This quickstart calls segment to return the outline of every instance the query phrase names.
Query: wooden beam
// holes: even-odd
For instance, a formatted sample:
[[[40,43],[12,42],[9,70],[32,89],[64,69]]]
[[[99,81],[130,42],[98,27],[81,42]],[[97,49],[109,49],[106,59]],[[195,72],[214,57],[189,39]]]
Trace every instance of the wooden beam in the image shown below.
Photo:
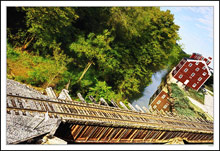
[[[141,130],[138,130],[134,136],[134,137],[131,138],[131,143],[135,138],[138,134],[139,134]]]
[[[79,135],[84,129],[86,126],[87,125],[83,125],[76,135],[74,137],[73,135],[73,140],[76,140]]]
[[[90,95],[89,98],[94,104],[98,104],[94,97]]]
[[[124,130],[120,136],[119,137],[117,141],[118,143],[122,137],[127,133],[129,129],[124,129]]]
[[[103,105],[109,106],[108,103],[103,99],[105,98],[100,98],[100,103],[105,104]]]
[[[110,136],[109,137],[108,141],[106,142],[109,142],[112,138],[114,135],[114,134],[118,132],[118,128],[116,129],[114,129],[114,130]]]
[[[120,101],[119,103],[124,109],[129,110],[124,103]]]
[[[137,111],[129,102],[128,105],[129,106],[131,110],[136,111]]]
[[[86,139],[85,141],[87,142],[87,141],[94,132],[98,127],[99,126],[97,126],[93,128],[89,135]]]
[[[164,132],[163,131],[157,139],[159,140],[162,136],[163,136],[166,131],[165,131]]]
[[[81,102],[86,103],[85,99],[84,99],[80,93],[77,93],[77,95]]]
[[[101,135],[98,137],[97,141],[99,141],[104,134],[110,127],[103,127],[105,128]]]

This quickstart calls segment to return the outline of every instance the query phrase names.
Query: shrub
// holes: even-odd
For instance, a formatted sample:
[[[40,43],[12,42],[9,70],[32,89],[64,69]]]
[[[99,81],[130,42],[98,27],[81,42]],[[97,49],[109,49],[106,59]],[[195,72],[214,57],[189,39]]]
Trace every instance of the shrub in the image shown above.
[[[111,87],[107,85],[105,81],[97,81],[96,85],[95,86],[95,87],[90,88],[89,92],[86,97],[87,101],[88,99],[88,98],[90,95],[94,97],[97,100],[95,101],[100,101],[98,100],[102,97],[103,98],[110,104],[110,100],[115,98],[116,96],[117,95],[113,92]]]
[[[11,60],[15,61],[19,58],[20,54],[19,52],[14,50],[8,43],[7,45],[7,59],[11,59]]]

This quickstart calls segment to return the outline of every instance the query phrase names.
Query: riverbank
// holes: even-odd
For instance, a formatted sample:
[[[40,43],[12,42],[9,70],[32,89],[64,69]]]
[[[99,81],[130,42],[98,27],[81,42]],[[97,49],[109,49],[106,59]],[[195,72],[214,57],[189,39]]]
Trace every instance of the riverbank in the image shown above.
[[[137,95],[137,97],[130,100],[129,102],[131,102],[132,106],[133,106],[137,105],[141,107],[143,106],[148,108],[149,110],[149,101],[151,97],[157,89],[159,85],[160,85],[162,80],[167,73],[168,73],[168,69],[162,69],[164,70],[160,70],[154,73],[151,78],[152,79],[152,83],[148,86],[144,88],[143,92],[141,94]]]

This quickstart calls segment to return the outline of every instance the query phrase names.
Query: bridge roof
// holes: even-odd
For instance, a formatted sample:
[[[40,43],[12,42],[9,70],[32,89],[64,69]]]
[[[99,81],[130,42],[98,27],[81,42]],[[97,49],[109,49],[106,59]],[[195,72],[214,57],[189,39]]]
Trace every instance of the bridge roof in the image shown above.
[[[34,89],[27,86],[18,82],[11,80],[7,80],[7,111],[11,111],[7,115],[7,143],[14,143],[24,141],[37,136],[42,135],[51,131],[56,124],[58,119],[62,118],[64,123],[65,122],[75,123],[79,124],[103,126],[118,127],[125,127],[141,129],[151,129],[160,130],[179,131],[196,132],[207,133],[213,133],[212,122],[207,123],[201,122],[190,121],[182,117],[174,117],[150,114],[148,113],[143,113],[136,111],[122,109],[114,107],[107,106],[96,104],[92,104],[58,99],[54,99],[42,94]],[[55,111],[49,111],[48,109],[40,110],[39,109],[36,104],[46,106],[50,105],[54,106]],[[50,118],[46,121],[43,120],[46,112],[49,112]],[[35,129],[33,128],[42,121],[43,122]],[[21,104],[26,105],[20,108]],[[29,114],[24,117],[24,113]]]
[[[30,139],[44,134],[49,133],[56,124],[58,119],[50,119],[50,118],[46,121],[44,121],[44,114],[39,115],[35,114],[30,114],[26,116],[21,113],[18,116],[17,113],[12,111],[12,112],[6,114],[6,130],[7,128],[6,137],[6,143],[8,144],[12,144],[22,142]],[[11,80],[7,79],[7,94],[12,94],[20,96],[44,98],[46,99],[50,98],[48,96],[44,95],[32,88],[24,84],[22,84],[13,80]],[[39,125],[39,126],[35,128],[41,121],[43,122]],[[7,99],[11,99],[13,98],[7,97]]]

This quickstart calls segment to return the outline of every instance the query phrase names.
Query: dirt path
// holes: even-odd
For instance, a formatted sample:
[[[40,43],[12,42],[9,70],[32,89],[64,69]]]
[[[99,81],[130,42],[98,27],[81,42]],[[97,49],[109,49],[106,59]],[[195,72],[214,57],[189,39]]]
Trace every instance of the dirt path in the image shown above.
[[[207,113],[213,117],[213,113],[214,107],[213,109],[214,100],[213,96],[211,96],[208,92],[206,96],[205,94],[205,98],[204,105],[195,100],[190,97],[188,97],[191,102],[195,105],[202,109],[203,111]]]

